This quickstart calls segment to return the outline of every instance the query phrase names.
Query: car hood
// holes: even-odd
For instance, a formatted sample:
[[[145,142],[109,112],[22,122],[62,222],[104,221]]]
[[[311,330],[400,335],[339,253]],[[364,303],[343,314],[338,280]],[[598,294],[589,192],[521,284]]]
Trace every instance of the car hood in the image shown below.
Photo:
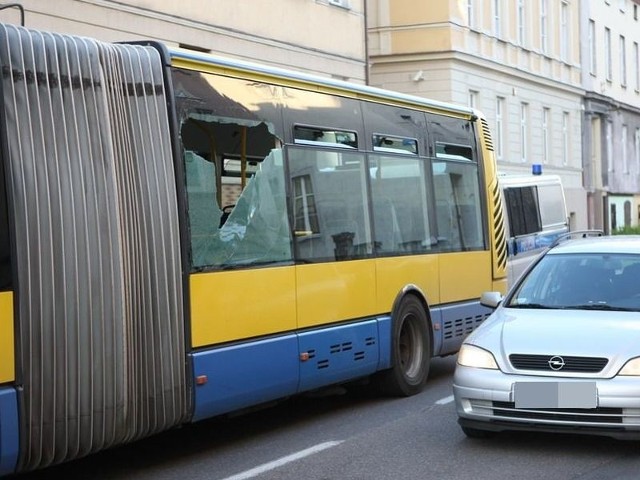
[[[510,369],[508,359],[509,354],[562,355],[597,357],[605,357],[610,360],[607,370],[611,368],[619,368],[629,359],[640,355],[640,312],[615,312],[580,310],[539,310],[498,308],[486,321],[467,338],[465,342],[474,344],[492,352],[501,368]]]

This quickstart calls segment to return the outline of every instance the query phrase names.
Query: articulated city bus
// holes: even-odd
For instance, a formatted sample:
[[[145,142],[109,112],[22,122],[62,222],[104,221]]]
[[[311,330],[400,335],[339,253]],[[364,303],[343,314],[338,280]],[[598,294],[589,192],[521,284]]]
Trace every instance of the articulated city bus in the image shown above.
[[[192,422],[250,408],[327,386],[365,380],[392,395],[409,396],[425,388],[431,358],[455,353],[466,336],[490,313],[478,304],[481,291],[506,289],[506,247],[501,200],[489,128],[479,111],[368,87],[165,47],[156,43],[114,44],[0,24],[1,107],[0,218],[0,474],[37,470]]]

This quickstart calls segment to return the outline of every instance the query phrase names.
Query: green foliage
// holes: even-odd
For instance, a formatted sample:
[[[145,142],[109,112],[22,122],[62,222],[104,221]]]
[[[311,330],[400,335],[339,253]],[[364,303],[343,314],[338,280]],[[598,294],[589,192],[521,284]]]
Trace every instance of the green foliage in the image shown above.
[[[640,226],[624,226],[613,231],[612,235],[640,235]]]

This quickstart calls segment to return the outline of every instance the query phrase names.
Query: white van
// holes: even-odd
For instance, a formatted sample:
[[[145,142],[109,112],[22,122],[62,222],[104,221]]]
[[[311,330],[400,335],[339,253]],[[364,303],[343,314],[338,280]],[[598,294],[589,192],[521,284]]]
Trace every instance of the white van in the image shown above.
[[[514,282],[543,249],[549,245],[561,235],[569,232],[569,223],[562,184],[559,175],[499,175],[499,183],[501,188],[505,217],[506,236],[508,244],[508,281],[510,286]]]

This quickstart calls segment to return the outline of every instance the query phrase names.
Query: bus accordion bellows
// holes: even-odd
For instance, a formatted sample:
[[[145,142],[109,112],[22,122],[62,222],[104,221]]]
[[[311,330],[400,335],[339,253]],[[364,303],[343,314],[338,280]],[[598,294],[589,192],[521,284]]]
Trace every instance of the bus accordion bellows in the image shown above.
[[[506,246],[500,193],[490,132],[480,113],[467,108],[349,83],[171,48],[153,42],[109,44],[87,38],[0,25],[1,106],[0,219],[0,475],[41,469],[195,421],[243,410],[314,389],[366,379],[386,393],[403,396],[416,394],[425,387],[431,357],[456,353],[464,337],[485,319],[490,311],[479,305],[480,291],[506,290]]]
[[[508,284],[512,285],[543,250],[553,244],[556,239],[568,233],[570,229],[563,187],[561,179],[558,175],[532,175],[500,174],[498,178],[503,197],[505,220],[505,228],[508,247]]]

